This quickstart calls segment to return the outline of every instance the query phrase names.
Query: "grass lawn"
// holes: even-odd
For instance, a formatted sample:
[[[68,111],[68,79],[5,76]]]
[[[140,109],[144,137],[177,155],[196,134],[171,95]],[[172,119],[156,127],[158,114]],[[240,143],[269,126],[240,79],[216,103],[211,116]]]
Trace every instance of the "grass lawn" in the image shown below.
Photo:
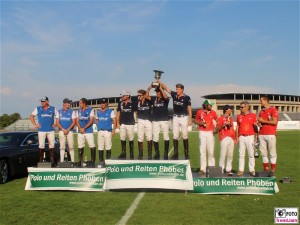
[[[144,224],[188,224],[274,224],[274,207],[300,207],[300,193],[300,168],[299,164],[300,158],[300,131],[279,131],[277,137],[278,160],[277,167],[277,181],[284,177],[292,177],[293,183],[289,184],[283,184],[278,181],[279,193],[270,196],[252,195],[205,195],[179,192],[175,193],[167,192],[146,192],[127,224]],[[0,224],[45,224],[49,225],[74,224],[117,224],[140,192],[82,192],[60,191],[24,191],[26,177],[14,179],[5,184],[0,186]],[[198,132],[191,132],[189,136],[191,164],[194,171],[199,167]],[[117,157],[120,153],[120,141],[117,134],[113,139],[113,145],[112,158]],[[233,169],[237,171],[238,161],[238,151],[236,146],[234,156]],[[219,142],[216,138],[215,153],[217,163],[219,159]],[[261,157],[256,160],[256,171],[262,171]],[[183,158],[183,145],[181,140],[179,147],[181,156]],[[86,148],[85,154],[90,158],[90,151]],[[135,156],[137,156],[137,143],[135,139]],[[144,149],[144,158],[146,154],[146,143]],[[159,146],[163,149],[162,141]],[[170,142],[170,149],[173,143]]]

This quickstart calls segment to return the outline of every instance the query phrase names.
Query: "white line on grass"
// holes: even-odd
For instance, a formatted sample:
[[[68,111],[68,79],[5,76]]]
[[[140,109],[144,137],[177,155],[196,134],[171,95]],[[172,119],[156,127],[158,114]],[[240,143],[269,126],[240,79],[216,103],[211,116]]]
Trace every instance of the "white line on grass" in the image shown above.
[[[140,192],[133,202],[132,203],[130,207],[129,207],[124,215],[121,219],[117,224],[118,225],[125,225],[132,215],[137,207],[137,206],[141,200],[144,196],[145,192]]]
[[[137,207],[137,206],[141,200],[144,196],[145,192],[140,192],[133,202],[132,203],[130,207],[129,207],[124,215],[121,219],[116,225],[125,225],[128,221],[134,212]],[[168,154],[169,157],[172,153],[174,149],[174,145],[170,150]],[[183,137],[181,135],[178,140],[179,140]]]

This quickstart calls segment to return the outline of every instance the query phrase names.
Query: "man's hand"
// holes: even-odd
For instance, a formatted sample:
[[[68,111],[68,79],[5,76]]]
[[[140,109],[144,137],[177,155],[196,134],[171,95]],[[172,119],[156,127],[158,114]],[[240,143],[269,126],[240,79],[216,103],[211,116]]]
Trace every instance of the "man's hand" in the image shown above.
[[[84,128],[80,128],[79,130],[81,134],[84,134],[85,133],[85,129]]]

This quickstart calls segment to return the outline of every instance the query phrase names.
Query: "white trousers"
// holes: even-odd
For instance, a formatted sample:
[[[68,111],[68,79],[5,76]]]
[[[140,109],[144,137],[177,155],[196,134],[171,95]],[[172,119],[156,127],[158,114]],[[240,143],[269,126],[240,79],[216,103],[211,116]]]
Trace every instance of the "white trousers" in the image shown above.
[[[248,164],[249,170],[250,172],[255,171],[255,165],[254,150],[253,146],[254,140],[254,135],[249,135],[251,136],[240,136],[239,139],[239,171],[244,171],[245,163],[245,159],[246,149],[247,149],[249,160]]]
[[[83,133],[85,134],[78,133],[78,148],[84,148],[85,146],[85,140],[87,141],[89,148],[94,148],[95,146],[94,137],[93,133]]]
[[[261,156],[262,154],[263,163],[269,163],[269,156],[271,164],[276,164],[277,160],[276,145],[276,136],[274,135],[259,135],[260,146]]]
[[[199,140],[200,148],[199,146],[200,152],[200,170],[205,171],[207,166],[215,166],[214,147],[215,139],[213,133],[213,131],[199,131]],[[208,164],[207,161],[207,157],[208,159]]]
[[[188,116],[180,117],[173,116],[173,139],[174,139],[178,140],[180,132],[180,128],[181,130],[183,139],[188,139]]]
[[[98,131],[98,150],[99,150],[103,151],[105,146],[106,151],[107,150],[111,150],[112,146],[112,136],[111,132],[107,131],[100,131],[102,130]]]
[[[232,170],[232,165],[234,146],[234,140],[230,137],[225,137],[220,143],[221,147],[220,152],[219,166],[222,167],[222,172],[224,169],[225,167],[226,172],[228,172]],[[226,161],[226,169],[225,166],[225,159]]]
[[[121,141],[126,141],[126,136],[128,136],[129,141],[132,141],[134,138],[134,125],[128,125],[122,124],[120,127],[120,137]]]
[[[150,120],[138,119],[137,124],[138,138],[138,142],[143,142],[144,140],[144,134],[146,137],[147,141],[151,141],[152,139],[152,124]]]
[[[66,140],[68,144],[68,149],[71,157],[71,161],[74,162],[74,142],[73,131],[69,131],[68,135],[66,135],[62,132],[64,131],[59,131],[59,135],[60,149],[60,161],[63,162],[64,160],[64,156],[66,145]]]
[[[46,137],[47,137],[49,145],[49,149],[54,148],[55,142],[55,135],[54,131],[46,132],[40,132],[39,130],[38,134],[39,144],[39,148],[41,149],[45,149],[45,143]]]
[[[168,123],[170,122],[166,121],[153,121],[152,124],[153,140],[155,142],[159,142],[159,137],[160,131],[162,131],[164,140],[169,140],[169,127]]]

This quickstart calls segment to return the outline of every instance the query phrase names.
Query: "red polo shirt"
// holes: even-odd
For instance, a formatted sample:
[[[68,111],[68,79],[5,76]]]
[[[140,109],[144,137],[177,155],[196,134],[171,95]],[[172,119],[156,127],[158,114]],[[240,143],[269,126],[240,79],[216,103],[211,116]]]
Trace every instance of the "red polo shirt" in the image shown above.
[[[237,118],[237,121],[239,136],[242,135],[254,135],[255,133],[254,129],[254,125],[257,121],[257,119],[256,114],[252,113],[247,113],[249,114],[239,114]]]
[[[259,116],[260,117],[261,117],[265,120],[269,120],[274,117],[277,118],[277,122],[278,122],[278,120],[279,118],[277,109],[274,107],[270,107],[266,109],[260,111]],[[276,125],[262,124],[262,126],[259,133],[262,135],[276,135],[276,134],[277,123],[276,124]]]
[[[230,117],[226,117],[223,115],[219,117],[217,121],[217,126],[219,126],[223,127],[222,130],[219,131],[219,139],[220,141],[224,139],[226,137],[231,137],[233,140],[235,137],[234,128],[233,119]],[[229,121],[231,125],[230,127],[225,126],[224,128],[223,125],[228,121]]]
[[[199,130],[204,131],[213,131],[214,129],[214,127],[213,120],[217,120],[217,115],[215,111],[214,110],[208,111],[207,112],[204,110],[201,109],[197,111],[195,119],[201,121],[205,120],[206,122],[206,127],[202,126],[199,126]]]

